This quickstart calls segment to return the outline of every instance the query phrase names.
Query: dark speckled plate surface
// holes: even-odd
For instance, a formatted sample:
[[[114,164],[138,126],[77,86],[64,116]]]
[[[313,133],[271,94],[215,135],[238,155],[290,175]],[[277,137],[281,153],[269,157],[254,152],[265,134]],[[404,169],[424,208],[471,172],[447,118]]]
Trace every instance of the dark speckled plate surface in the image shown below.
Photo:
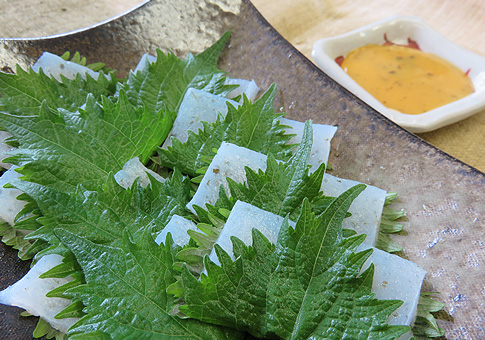
[[[330,161],[333,167],[332,175],[357,180],[399,193],[400,205],[407,211],[406,236],[394,237],[405,249],[405,256],[421,266],[428,272],[424,290],[441,292],[438,299],[446,304],[446,314],[438,323],[446,330],[448,339],[485,339],[485,307],[485,175],[445,154],[387,120],[330,79],[272,29],[249,2],[208,0],[204,1],[167,1],[150,2],[125,16],[86,31],[45,39],[0,41],[0,69],[13,69],[16,62],[25,67],[29,65],[45,50],[57,53],[77,50],[93,61],[103,61],[124,74],[137,63],[138,58],[145,52],[153,53],[156,47],[170,48],[181,56],[190,52],[198,52],[210,45],[228,28],[234,33],[219,66],[232,76],[255,80],[262,88],[267,88],[273,82],[277,83],[279,91],[275,104],[276,108],[288,112],[290,118],[300,120],[312,119],[317,123],[337,125],[339,129],[333,141]],[[21,318],[17,309],[0,306],[0,339],[10,340],[29,339],[35,320]],[[28,270],[28,264],[15,259],[15,251],[1,244],[0,249],[0,290],[14,282]]]

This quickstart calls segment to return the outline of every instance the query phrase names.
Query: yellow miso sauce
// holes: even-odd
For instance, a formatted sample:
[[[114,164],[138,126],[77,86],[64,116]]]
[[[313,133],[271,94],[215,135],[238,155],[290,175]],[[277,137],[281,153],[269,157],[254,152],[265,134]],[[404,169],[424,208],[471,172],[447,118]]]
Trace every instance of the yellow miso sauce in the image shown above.
[[[352,50],[345,58],[341,66],[346,73],[368,92],[388,108],[394,109],[406,114],[420,114],[464,97],[474,92],[474,86],[467,74],[451,63],[435,55],[405,46],[399,45],[382,45],[370,44]]]

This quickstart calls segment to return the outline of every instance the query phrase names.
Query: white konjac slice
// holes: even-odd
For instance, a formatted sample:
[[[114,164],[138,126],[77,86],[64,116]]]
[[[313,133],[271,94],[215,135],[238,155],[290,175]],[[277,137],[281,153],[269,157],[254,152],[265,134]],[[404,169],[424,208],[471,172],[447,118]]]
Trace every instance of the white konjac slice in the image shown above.
[[[226,78],[225,83],[227,85],[239,85],[239,87],[230,92],[226,97],[232,99],[244,93],[249,100],[253,102],[256,98],[260,90],[260,89],[257,85],[254,80],[249,81],[244,79]]]
[[[192,205],[197,205],[204,208],[207,203],[213,205],[217,200],[219,196],[219,191],[221,184],[229,195],[229,188],[227,182],[228,177],[239,183],[246,181],[245,165],[254,170],[262,169],[264,171],[266,168],[266,156],[258,152],[229,143],[223,142],[217,152],[207,170],[196,192],[191,201],[187,204],[187,208],[196,213]]]
[[[50,291],[72,280],[70,277],[64,278],[39,278],[39,276],[62,262],[62,256],[51,254],[43,257],[37,262],[23,278],[11,286],[0,292],[0,303],[7,305],[19,307],[27,310],[30,314],[42,317],[45,320],[54,328],[64,333],[79,319],[76,318],[55,319],[54,316],[70,305],[71,301],[63,298],[51,298],[44,296]]]
[[[61,75],[62,75],[69,79],[74,79],[78,73],[85,78],[86,74],[89,74],[92,78],[97,79],[100,73],[93,71],[87,67],[78,64],[73,62],[67,61],[58,56],[48,52],[44,52],[35,63],[32,68],[35,72],[39,72],[39,69],[42,69],[45,74],[52,76],[59,81],[61,81]]]
[[[17,149],[5,143],[4,141],[12,136],[9,132],[4,131],[0,131],[0,167],[7,169],[11,168],[11,164],[7,163],[5,163],[2,161],[10,155],[6,154],[11,151]]]
[[[226,251],[234,261],[233,247],[231,237],[234,236],[238,238],[248,246],[252,244],[252,229],[255,228],[259,230],[272,244],[276,243],[284,218],[256,207],[252,205],[241,201],[237,201],[230,213],[226,222],[215,244],[219,245],[222,249]],[[217,264],[220,264],[214,248],[208,258]],[[290,226],[294,226],[295,222],[289,221]]]
[[[358,250],[362,250],[376,245],[382,214],[387,192],[376,187],[368,185],[366,189],[354,200],[349,210],[352,216],[345,218],[343,224],[343,228],[355,230],[359,234],[366,234],[367,236],[365,240]],[[341,179],[325,173],[321,189],[326,196],[330,196],[337,197],[348,189],[360,183],[356,181]]]
[[[402,306],[391,315],[388,320],[389,324],[394,325],[405,325],[412,326],[416,317],[418,301],[419,301],[422,283],[427,272],[414,263],[400,257],[375,248],[373,248],[373,253],[364,265],[363,270],[369,267],[371,262],[374,263],[375,268],[372,292],[376,293],[375,298],[382,300],[392,300],[396,299],[404,302]],[[408,339],[412,334],[408,333],[399,339]]]
[[[327,164],[330,152],[330,142],[337,130],[337,127],[328,125],[318,124],[312,124],[313,132],[313,142],[310,157],[308,163],[311,167],[310,172],[315,171],[322,163]],[[304,123],[298,121],[282,118],[279,123],[290,127],[291,128],[286,130],[286,134],[295,134],[295,136],[290,139],[289,144],[300,144],[303,135]]]
[[[187,232],[190,230],[199,231],[195,223],[183,217],[177,215],[173,215],[170,221],[165,227],[158,235],[155,240],[156,243],[160,245],[161,243],[165,244],[166,237],[169,232],[174,242],[173,243],[183,247],[189,243],[190,237]]]
[[[147,168],[140,162],[138,157],[134,157],[125,163],[122,169],[115,174],[114,177],[117,183],[123,188],[127,189],[132,186],[133,182],[138,178],[141,186],[146,187],[150,182],[149,178],[147,173],[153,177],[160,182],[164,182],[166,180],[158,174],[151,170]]]
[[[14,170],[18,167],[13,165],[10,169],[3,173],[0,179],[0,202],[3,202],[0,205],[0,220],[8,223],[13,227],[16,215],[23,209],[27,202],[16,199],[23,192],[19,190],[14,188],[4,188],[4,184],[5,185],[18,178],[23,176]]]
[[[182,101],[171,131],[162,148],[166,148],[172,145],[171,137],[178,139],[183,143],[187,141],[189,130],[196,133],[203,127],[202,122],[206,122],[210,123],[215,122],[219,114],[223,116],[227,115],[227,102],[238,108],[240,104],[232,100],[200,90],[190,88],[187,91]]]

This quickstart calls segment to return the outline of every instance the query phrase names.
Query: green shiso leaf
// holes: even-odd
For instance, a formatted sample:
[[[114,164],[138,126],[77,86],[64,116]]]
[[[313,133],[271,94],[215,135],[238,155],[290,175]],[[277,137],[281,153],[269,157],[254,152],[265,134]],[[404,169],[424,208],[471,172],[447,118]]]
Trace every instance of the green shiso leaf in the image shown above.
[[[25,231],[16,229],[6,222],[0,221],[0,235],[2,242],[9,246],[11,246],[18,251],[18,255],[20,259],[26,260],[31,258],[35,254],[31,254],[29,250],[31,249],[33,242],[25,239],[26,233]]]
[[[57,340],[66,340],[67,336],[64,334],[52,328],[48,322],[41,318],[39,318],[36,327],[33,332],[33,337],[37,339],[37,338],[41,338],[44,337],[47,339],[51,339],[55,338]]]
[[[175,281],[173,266],[175,248],[170,239],[166,245],[158,246],[150,234],[145,232],[138,243],[132,243],[125,232],[121,247],[113,247],[92,243],[84,238],[60,229],[56,229],[56,234],[62,242],[75,256],[85,273],[86,284],[68,290],[66,294],[82,301],[85,306],[86,315],[72,327],[69,334],[91,333],[95,331],[107,334],[112,339],[168,339],[172,338],[217,340],[222,339],[238,339],[238,332],[208,325],[195,320],[184,320],[172,315],[173,300],[165,291],[166,287]]]
[[[4,243],[18,250],[18,257],[23,260],[31,259],[37,252],[48,246],[46,242],[39,240],[35,241],[25,239],[26,235],[32,231],[38,229],[40,226],[37,219],[41,214],[36,202],[30,197],[24,193],[22,193],[16,198],[26,202],[26,204],[22,210],[16,215],[14,227],[5,222],[0,222],[0,237]],[[9,182],[5,187],[12,186]]]
[[[0,72],[0,111],[7,112],[13,115],[24,116],[33,116],[38,115],[43,103],[53,110],[61,109],[60,108],[74,112],[85,103],[88,94],[99,100],[103,96],[113,95],[115,88],[115,83],[101,73],[96,81],[87,74],[85,79],[78,74],[75,79],[70,80],[64,77],[61,82],[52,77],[47,76],[41,71],[38,73],[32,70],[26,71],[17,66],[16,74],[12,74]]]
[[[403,225],[398,221],[405,216],[405,212],[402,210],[396,210],[390,206],[397,198],[397,193],[393,193],[391,192],[386,195],[385,205],[383,209],[376,247],[387,252],[392,253],[403,251],[403,247],[391,238],[390,234],[397,233],[403,230]]]
[[[306,121],[304,131],[301,142],[297,151],[287,162],[279,162],[270,154],[267,160],[267,166],[266,171],[260,171],[256,172],[246,167],[246,175],[247,179],[246,183],[236,183],[229,178],[228,181],[232,197],[234,201],[239,200],[249,203],[264,210],[272,212],[283,217],[289,214],[290,220],[296,220],[300,213],[301,202],[304,198],[308,198],[312,206],[317,214],[322,212],[328,204],[330,200],[320,191],[326,164],[322,164],[314,173],[309,174],[308,160],[310,156],[312,144],[312,125],[311,121]]]
[[[80,53],[76,51],[71,59],[70,60],[71,52],[67,51],[61,56],[60,57],[65,60],[69,61],[80,64],[80,65],[85,66],[92,70],[96,72],[103,70],[106,73],[114,73],[116,72],[106,67],[104,63],[100,62],[98,62],[87,64],[87,60],[86,57],[82,57]]]
[[[188,142],[182,143],[176,139],[172,139],[172,146],[158,151],[161,164],[167,167],[180,169],[184,173],[193,177],[205,172],[205,170],[201,171],[215,154],[214,150],[218,149],[223,141],[230,143],[266,154],[273,153],[277,159],[286,160],[290,157],[293,146],[286,144],[292,136],[286,135],[283,126],[279,124],[279,119],[283,114],[274,113],[273,103],[276,92],[276,86],[272,85],[259,99],[252,103],[245,97],[243,103],[237,108],[228,103],[228,113],[223,119],[220,115],[215,123],[203,123],[203,128],[196,133],[188,130]]]
[[[69,339],[74,340],[111,340],[112,338],[107,334],[103,332],[96,331],[94,332],[87,332],[79,334],[75,334],[75,335],[69,337]]]
[[[240,240],[233,238],[235,262],[216,244],[216,250],[221,266],[214,264],[206,256],[205,263],[207,275],[203,274],[199,281],[185,266],[182,272],[183,297],[186,304],[178,308],[189,317],[211,323],[247,331],[258,337],[275,337],[283,339],[340,339],[344,338],[395,339],[409,330],[408,326],[389,326],[385,321],[403,302],[391,300],[381,301],[373,299],[372,289],[373,266],[358,276],[362,266],[372,250],[354,253],[365,237],[362,235],[344,239],[342,235],[342,222],[352,201],[366,187],[360,184],[350,189],[334,200],[324,213],[315,218],[308,200],[305,199],[295,229],[289,226],[287,218],[283,224],[276,245],[271,245],[263,235],[253,229],[253,243],[251,247],[245,246]]]
[[[107,182],[97,191],[90,191],[79,185],[74,192],[64,192],[34,183],[25,181],[16,181],[15,185],[21,190],[28,194],[38,202],[44,216],[38,219],[43,226],[28,235],[27,239],[40,239],[56,245],[58,241],[53,232],[55,228],[61,227],[69,231],[81,234],[87,239],[94,242],[107,243],[113,243],[121,239],[122,233],[127,230],[134,235],[140,235],[146,229],[154,233],[160,232],[174,214],[185,216],[190,214],[185,207],[190,198],[191,185],[189,180],[176,171],[171,179],[161,183],[152,179],[150,185],[145,188],[141,187],[136,180],[132,187],[126,190],[118,185],[111,176]]]
[[[430,293],[422,293],[419,300],[416,320],[413,329],[413,334],[417,339],[421,339],[441,337],[445,335],[445,331],[441,328],[438,325],[434,315],[432,314],[441,311],[445,306],[445,304],[434,300],[431,296],[438,293],[428,292]]]
[[[126,83],[120,86],[126,92],[130,102],[137,106],[144,106],[148,111],[155,112],[161,111],[176,113],[187,89],[194,88],[215,94],[225,95],[232,90],[233,86],[224,85],[225,78],[224,73],[217,68],[217,63],[220,55],[230,37],[230,32],[226,32],[216,43],[203,52],[195,56],[189,53],[184,61],[180,59],[171,53],[165,54],[157,49],[157,60],[137,73],[131,73]]]
[[[53,111],[44,104],[38,116],[17,116],[0,112],[0,123],[20,142],[20,148],[12,152],[13,156],[5,160],[8,162],[25,165],[20,171],[30,181],[60,189],[64,191],[74,190],[77,184],[82,184],[88,189],[95,190],[105,182],[109,173],[119,171],[127,160],[137,156],[144,163],[163,140],[163,133],[171,123],[163,114],[154,115],[142,108],[133,107],[129,102],[122,92],[117,102],[113,103],[105,97],[100,105],[90,94],[84,109],[74,112],[63,110]]]
[[[391,238],[389,234],[379,231],[378,238],[376,244],[376,248],[383,250],[387,252],[392,253],[399,252],[403,250],[403,249],[404,248]]]

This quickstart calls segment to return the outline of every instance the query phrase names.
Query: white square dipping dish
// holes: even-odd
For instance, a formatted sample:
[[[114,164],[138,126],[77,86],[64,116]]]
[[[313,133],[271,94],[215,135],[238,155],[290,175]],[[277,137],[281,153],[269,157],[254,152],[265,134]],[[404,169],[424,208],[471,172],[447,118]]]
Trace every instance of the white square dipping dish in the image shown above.
[[[393,16],[338,36],[319,40],[313,46],[312,56],[318,67],[329,76],[376,110],[397,124],[414,133],[428,132],[456,122],[472,115],[485,108],[485,57],[476,54],[450,41],[430,27],[419,18],[406,16]],[[418,115],[406,114],[386,107],[360,86],[335,62],[335,58],[346,55],[352,50],[358,47],[369,44],[385,44],[384,33],[389,41],[400,44],[407,44],[409,38],[416,41],[422,51],[434,54],[447,60],[465,72],[470,69],[469,74],[475,88],[475,92],[461,99]]]

